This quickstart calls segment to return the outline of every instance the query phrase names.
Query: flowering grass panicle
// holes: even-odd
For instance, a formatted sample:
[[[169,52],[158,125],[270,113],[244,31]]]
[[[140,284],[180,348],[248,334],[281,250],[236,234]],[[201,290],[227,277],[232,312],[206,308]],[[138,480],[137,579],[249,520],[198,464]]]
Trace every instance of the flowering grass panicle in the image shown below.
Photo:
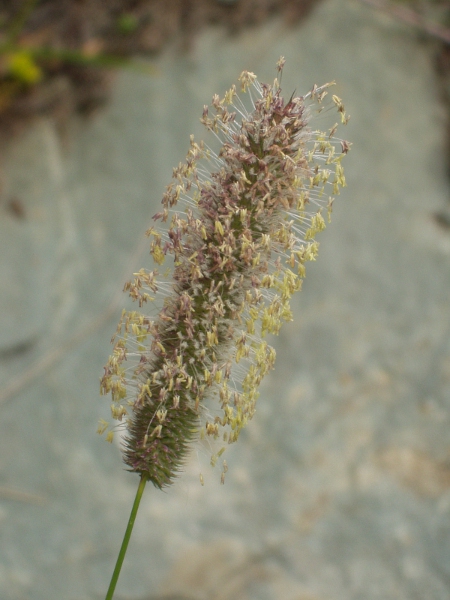
[[[192,141],[185,162],[174,169],[173,180],[164,193],[162,210],[153,219],[170,223],[164,228],[150,228],[147,233],[151,238],[150,253],[158,266],[169,260],[170,280],[159,269],[138,271],[125,288],[141,308],[159,296],[165,297],[163,306],[153,318],[139,311],[123,312],[114,348],[101,381],[101,391],[112,395],[112,418],[125,421],[127,432],[123,448],[124,460],[130,470],[142,474],[160,488],[171,483],[186,458],[191,442],[200,437],[211,441],[213,465],[254,414],[260,381],[274,365],[275,351],[265,340],[266,333],[277,334],[283,322],[291,320],[290,298],[301,287],[306,262],[317,258],[316,234],[325,228],[324,212],[330,214],[334,197],[345,183],[341,162],[350,144],[334,137],[338,124],[324,132],[312,130],[309,123],[313,113],[322,111],[329,84],[314,88],[305,96],[283,99],[277,78],[271,85],[259,83],[254,74],[245,71],[240,75],[241,95],[233,85],[222,100],[215,94],[210,108],[205,106],[201,121],[222,143],[217,155],[205,144]],[[340,98],[331,96],[344,124],[348,121]],[[98,428],[101,434],[108,428],[103,420]],[[276,64],[281,75],[284,58]]]

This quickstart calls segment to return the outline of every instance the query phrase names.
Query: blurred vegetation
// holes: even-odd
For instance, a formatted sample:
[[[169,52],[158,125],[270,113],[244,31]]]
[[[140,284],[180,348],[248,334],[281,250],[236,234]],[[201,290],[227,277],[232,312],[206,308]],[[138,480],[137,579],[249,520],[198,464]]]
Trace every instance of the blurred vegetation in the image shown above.
[[[153,56],[171,39],[175,39],[182,49],[189,47],[195,34],[205,25],[211,23],[224,25],[232,34],[249,25],[256,25],[276,13],[284,15],[288,24],[298,22],[319,0],[61,0],[0,0],[0,134],[14,132],[25,124],[30,116],[45,113],[63,119],[72,112],[90,113],[107,100],[113,71],[120,67],[149,71],[148,62],[132,60],[136,57]]]

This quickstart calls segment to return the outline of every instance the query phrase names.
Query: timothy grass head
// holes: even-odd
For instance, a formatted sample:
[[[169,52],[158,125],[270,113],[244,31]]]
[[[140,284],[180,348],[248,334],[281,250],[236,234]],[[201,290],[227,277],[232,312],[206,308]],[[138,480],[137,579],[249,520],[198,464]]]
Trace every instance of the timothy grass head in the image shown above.
[[[275,352],[265,339],[266,334],[277,334],[284,322],[291,320],[290,297],[301,288],[307,261],[315,260],[319,249],[315,236],[325,228],[336,195],[345,182],[341,161],[349,149],[349,144],[335,136],[338,124],[323,132],[311,128],[312,118],[326,107],[335,107],[343,124],[348,120],[340,98],[328,95],[330,84],[315,86],[305,95],[284,97],[279,82],[285,60],[277,62],[278,78],[271,84],[260,83],[254,74],[245,70],[224,97],[214,96],[210,107],[204,106],[201,122],[221,143],[217,153],[192,137],[186,160],[173,170],[173,180],[164,193],[161,211],[153,217],[157,225],[149,229],[150,251],[156,266],[153,270],[141,269],[124,287],[140,309],[123,313],[114,342],[114,349],[101,380],[101,392],[112,396],[112,417],[126,428],[123,457],[130,470],[144,475],[161,489],[171,483],[183,465],[194,441],[202,438],[210,442],[213,466],[255,413],[259,384],[275,363]],[[162,297],[163,305],[153,317],[143,309]],[[164,262],[172,258],[169,279]],[[98,426],[101,434],[109,428],[106,421]],[[226,465],[224,461],[221,476],[223,481]],[[112,440],[112,429],[106,439]]]

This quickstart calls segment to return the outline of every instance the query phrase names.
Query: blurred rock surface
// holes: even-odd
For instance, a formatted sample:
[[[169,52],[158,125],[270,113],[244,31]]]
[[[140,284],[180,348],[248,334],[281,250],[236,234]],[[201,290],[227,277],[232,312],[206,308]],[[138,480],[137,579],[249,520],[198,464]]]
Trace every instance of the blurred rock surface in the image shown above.
[[[51,122],[42,119],[24,138],[13,143],[5,160],[1,221],[0,369],[2,414],[0,464],[0,597],[6,600],[89,600],[104,597],[139,479],[123,470],[119,450],[95,435],[97,419],[108,415],[108,401],[98,399],[98,380],[110,350],[109,341],[126,298],[119,293],[127,276],[149,262],[144,235],[175,165],[185,157],[190,133],[204,137],[198,119],[211,94],[227,89],[245,67],[267,82],[274,78],[277,57],[287,57],[283,86],[287,95],[333,79],[352,118],[344,135],[355,144],[345,164],[348,187],[336,201],[333,222],[322,238],[318,262],[310,265],[303,289],[294,302],[295,319],[275,341],[278,353],[277,367],[263,387],[256,416],[227,458],[230,467],[224,487],[219,484],[220,471],[208,473],[202,453],[194,453],[183,477],[165,493],[147,488],[117,590],[117,599],[264,600],[447,600],[450,594],[450,311],[450,232],[433,216],[447,206],[449,190],[444,157],[443,115],[436,90],[430,50],[407,29],[349,0],[322,3],[299,28],[290,30],[277,21],[231,40],[218,28],[203,33],[190,53],[182,56],[170,49],[157,61],[158,75],[147,77],[126,71],[118,78],[111,106],[88,125],[73,120],[65,147]],[[200,468],[206,477],[205,488],[199,485]]]

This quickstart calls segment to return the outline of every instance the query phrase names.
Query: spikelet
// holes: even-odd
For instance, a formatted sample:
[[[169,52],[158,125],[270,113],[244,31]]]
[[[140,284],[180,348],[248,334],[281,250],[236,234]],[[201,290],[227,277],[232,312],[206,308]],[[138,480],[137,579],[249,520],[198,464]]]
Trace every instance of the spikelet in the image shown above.
[[[144,475],[159,488],[170,484],[182,466],[193,441],[200,438],[211,441],[213,465],[254,414],[259,384],[275,363],[275,351],[265,340],[266,333],[277,334],[283,322],[291,321],[290,298],[301,287],[306,262],[317,258],[316,234],[325,228],[324,213],[330,215],[333,197],[345,183],[341,162],[350,144],[334,137],[337,125],[326,132],[314,131],[308,126],[313,112],[321,112],[329,84],[313,88],[306,96],[283,99],[277,78],[272,85],[259,83],[254,73],[244,72],[240,75],[241,93],[233,86],[221,100],[216,94],[209,109],[205,105],[201,122],[222,142],[218,154],[192,138],[185,162],[173,170],[173,180],[163,196],[163,210],[153,218],[169,226],[149,229],[150,253],[158,266],[170,258],[170,284],[157,267],[151,271],[141,269],[125,287],[140,308],[162,296],[165,304],[153,319],[139,311],[123,312],[114,348],[101,381],[101,393],[112,395],[112,417],[125,422],[127,431],[123,449],[124,460],[130,470]],[[340,98],[331,97],[344,123],[348,120]],[[276,63],[280,74],[285,59]],[[107,430],[103,420],[98,432]]]

